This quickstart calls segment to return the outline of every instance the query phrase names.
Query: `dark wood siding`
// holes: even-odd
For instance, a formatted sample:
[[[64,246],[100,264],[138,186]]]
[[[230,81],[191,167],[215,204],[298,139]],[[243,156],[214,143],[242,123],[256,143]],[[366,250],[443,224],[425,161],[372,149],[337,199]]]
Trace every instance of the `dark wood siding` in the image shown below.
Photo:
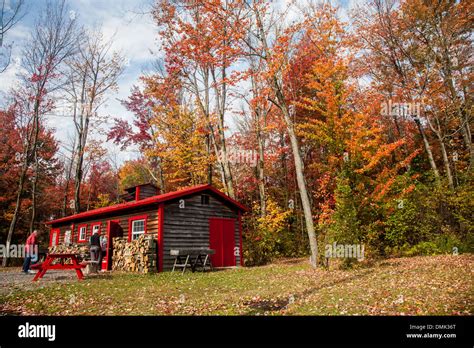
[[[164,224],[163,263],[163,271],[173,267],[174,257],[170,256],[170,250],[174,248],[197,247],[209,247],[209,218],[216,217],[231,218],[235,219],[235,246],[240,248],[238,212],[219,199],[210,194],[209,201],[209,205],[201,205],[201,193],[182,198],[185,203],[185,208],[179,208],[179,200],[167,202],[165,205]],[[236,265],[240,265],[240,256],[236,256]]]
[[[148,185],[142,185],[144,186],[140,186],[140,195],[139,199],[142,199],[155,196],[158,194],[157,190],[154,186]]]

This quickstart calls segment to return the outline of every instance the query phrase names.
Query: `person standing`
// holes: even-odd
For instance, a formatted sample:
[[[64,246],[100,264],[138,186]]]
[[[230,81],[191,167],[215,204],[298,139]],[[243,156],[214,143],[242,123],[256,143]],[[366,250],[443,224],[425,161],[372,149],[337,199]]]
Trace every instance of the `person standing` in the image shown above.
[[[34,255],[37,251],[37,243],[38,231],[34,230],[27,239],[26,241],[25,250],[25,259],[23,265],[22,271],[26,274],[31,273],[35,273],[34,271],[30,270],[30,268],[31,262],[33,258],[37,259],[38,255]]]
[[[99,233],[96,229],[93,234],[90,238],[90,245],[91,261],[97,264],[97,269],[100,269],[102,261],[102,253],[100,239]]]

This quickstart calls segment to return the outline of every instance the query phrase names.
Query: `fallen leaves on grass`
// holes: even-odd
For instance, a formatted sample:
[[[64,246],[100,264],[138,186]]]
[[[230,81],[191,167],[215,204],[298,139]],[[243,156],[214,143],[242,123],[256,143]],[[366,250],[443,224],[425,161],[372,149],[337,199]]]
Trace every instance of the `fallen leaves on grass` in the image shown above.
[[[281,262],[263,267],[245,268],[207,273],[187,273],[183,275],[168,272],[156,275],[142,275],[121,273],[102,278],[90,278],[80,283],[74,280],[58,283],[47,283],[41,288],[23,290],[13,285],[5,296],[0,297],[0,310],[1,314],[46,315],[261,315],[293,315],[297,314],[334,315],[473,315],[474,255],[466,254],[457,256],[418,257],[384,260],[368,267],[351,270],[312,270],[304,259],[297,262]]]

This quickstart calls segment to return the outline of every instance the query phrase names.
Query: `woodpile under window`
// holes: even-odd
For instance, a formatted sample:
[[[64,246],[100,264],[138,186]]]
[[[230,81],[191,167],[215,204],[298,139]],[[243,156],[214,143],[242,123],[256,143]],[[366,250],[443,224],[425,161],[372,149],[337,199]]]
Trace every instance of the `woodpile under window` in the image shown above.
[[[156,248],[156,242],[152,235],[140,235],[137,239],[128,242],[127,238],[119,237],[113,239],[114,249],[112,259],[112,269],[114,270],[131,272],[150,273],[156,271],[156,257],[157,253]]]

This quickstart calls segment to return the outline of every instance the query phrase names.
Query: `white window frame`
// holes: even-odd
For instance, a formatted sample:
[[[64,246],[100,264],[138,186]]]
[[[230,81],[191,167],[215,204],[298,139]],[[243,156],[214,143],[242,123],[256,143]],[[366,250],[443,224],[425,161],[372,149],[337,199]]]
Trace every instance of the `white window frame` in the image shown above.
[[[64,244],[67,245],[71,244],[72,232],[71,230],[66,230],[64,236]],[[56,245],[55,243],[56,246],[58,241],[55,241]],[[55,238],[57,239],[57,234]]]
[[[79,242],[83,242],[86,241],[87,233],[87,226],[81,226],[79,229],[79,235],[78,240]],[[82,233],[84,232],[84,234],[82,237]]]
[[[100,231],[100,227],[101,227],[98,223],[97,225],[93,225],[92,232],[92,236],[97,229],[97,233],[98,232]]]
[[[53,235],[52,246],[57,246],[59,243],[59,238],[60,230],[57,230],[53,232]]]
[[[146,225],[146,219],[144,218],[142,219],[132,220],[131,226],[132,226],[131,236],[131,240],[135,240],[139,238],[140,235],[145,234],[146,228],[145,223]],[[137,222],[143,222],[143,230],[139,231],[135,231],[135,223],[139,223]]]

